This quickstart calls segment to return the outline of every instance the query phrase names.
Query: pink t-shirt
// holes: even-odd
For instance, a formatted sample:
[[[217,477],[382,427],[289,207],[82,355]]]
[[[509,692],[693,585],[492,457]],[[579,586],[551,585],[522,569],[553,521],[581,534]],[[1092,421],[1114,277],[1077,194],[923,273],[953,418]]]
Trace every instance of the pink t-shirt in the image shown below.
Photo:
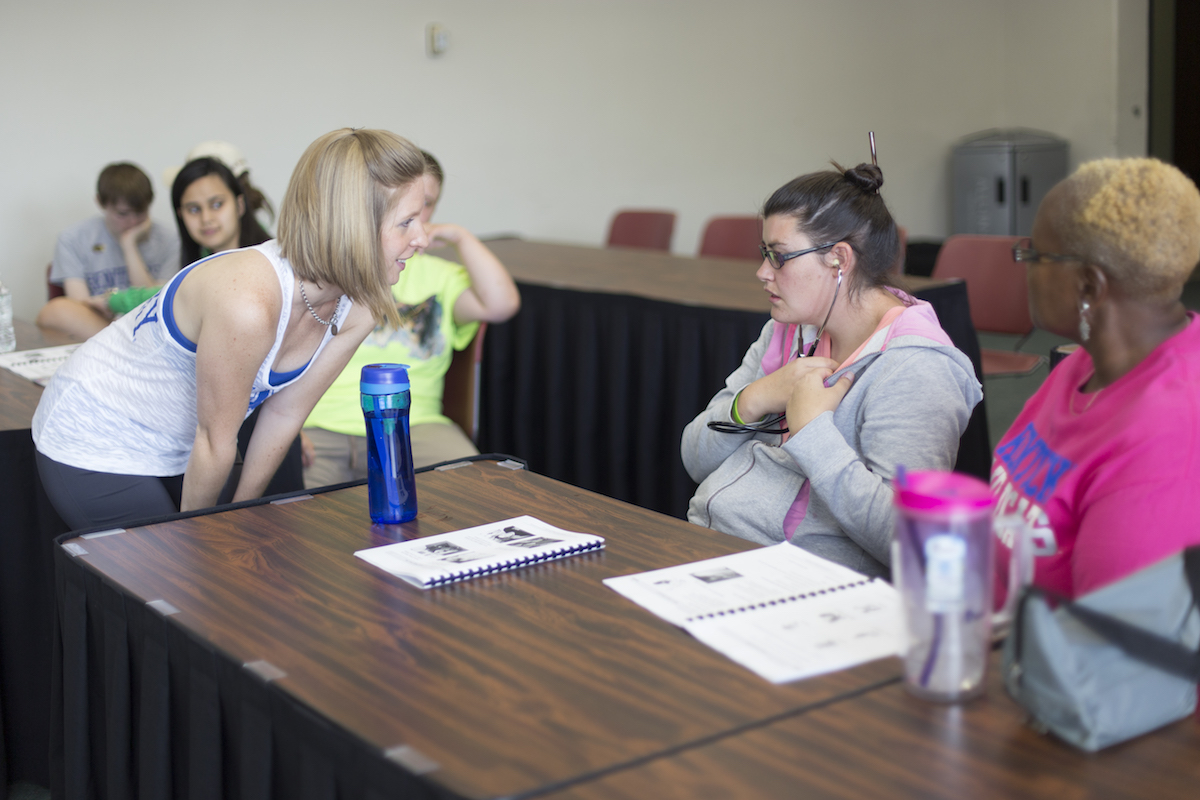
[[[1025,406],[996,449],[991,478],[992,493],[998,497],[997,515],[1018,513],[1034,528],[1035,584],[1073,598],[1102,586],[1200,541],[1200,324],[1191,312],[1187,328],[1158,347],[1131,371],[1099,392],[1085,394],[1079,390],[1095,372],[1090,356],[1081,348],[1061,362]],[[996,560],[997,608],[1004,602],[1007,590],[1010,543],[998,538]]]

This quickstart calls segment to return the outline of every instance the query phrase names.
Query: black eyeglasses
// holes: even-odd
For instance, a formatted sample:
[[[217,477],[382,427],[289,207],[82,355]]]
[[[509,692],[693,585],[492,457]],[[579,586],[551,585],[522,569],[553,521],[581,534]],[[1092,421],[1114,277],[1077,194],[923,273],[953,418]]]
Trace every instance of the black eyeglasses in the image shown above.
[[[1085,262],[1083,258],[1076,256],[1041,252],[1031,247],[1031,239],[1027,237],[1015,242],[1012,249],[1014,263],[1034,263],[1043,261],[1060,262]]]
[[[781,269],[784,264],[788,261],[807,254],[832,247],[838,242],[830,242],[801,250],[784,254],[780,254],[770,248],[764,243],[760,243],[760,251],[764,259],[771,263],[772,267],[777,270]]]

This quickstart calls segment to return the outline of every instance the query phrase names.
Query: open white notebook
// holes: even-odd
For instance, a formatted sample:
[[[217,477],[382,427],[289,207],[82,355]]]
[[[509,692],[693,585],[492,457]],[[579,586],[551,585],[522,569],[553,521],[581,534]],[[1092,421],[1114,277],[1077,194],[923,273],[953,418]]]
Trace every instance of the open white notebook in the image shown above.
[[[898,594],[888,583],[867,577],[787,543],[643,573],[606,579],[606,585],[772,682],[782,683],[841,669],[900,653],[902,636]]]
[[[6,368],[27,379],[42,386],[46,386],[53,374],[81,344],[71,344],[67,345],[12,352],[0,355],[0,367]]]
[[[600,549],[606,545],[601,536],[563,530],[528,515],[470,528],[358,551],[355,555],[384,570],[424,589]]]

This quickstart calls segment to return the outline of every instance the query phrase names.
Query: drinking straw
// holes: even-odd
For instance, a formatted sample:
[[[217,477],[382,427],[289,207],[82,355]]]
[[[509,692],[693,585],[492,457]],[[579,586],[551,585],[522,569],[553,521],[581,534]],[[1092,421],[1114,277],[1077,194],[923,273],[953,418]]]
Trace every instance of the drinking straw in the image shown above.
[[[389,472],[389,480],[384,481],[387,493],[389,516],[396,517],[400,508],[399,489],[399,482],[396,478],[398,470],[398,454],[395,447],[397,439],[395,433],[397,422],[397,418],[393,416],[385,416],[382,421],[387,452]]]
[[[387,396],[364,395],[363,402],[370,407],[365,409],[371,416],[367,427],[374,441],[376,453],[381,463],[379,464],[386,504],[385,514],[390,517],[395,517],[400,505],[398,494],[398,482],[395,478],[397,461],[394,449],[396,418],[386,416],[387,408],[380,407],[387,404]]]

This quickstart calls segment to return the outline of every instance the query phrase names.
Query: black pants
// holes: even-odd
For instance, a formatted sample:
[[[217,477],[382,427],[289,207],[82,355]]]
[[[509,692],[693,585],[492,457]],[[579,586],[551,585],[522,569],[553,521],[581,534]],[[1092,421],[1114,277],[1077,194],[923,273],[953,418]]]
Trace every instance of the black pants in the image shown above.
[[[93,471],[74,467],[53,460],[36,451],[36,462],[42,484],[55,509],[73,531],[110,525],[116,527],[128,521],[177,513],[180,509],[183,475],[167,477],[124,475]]]

